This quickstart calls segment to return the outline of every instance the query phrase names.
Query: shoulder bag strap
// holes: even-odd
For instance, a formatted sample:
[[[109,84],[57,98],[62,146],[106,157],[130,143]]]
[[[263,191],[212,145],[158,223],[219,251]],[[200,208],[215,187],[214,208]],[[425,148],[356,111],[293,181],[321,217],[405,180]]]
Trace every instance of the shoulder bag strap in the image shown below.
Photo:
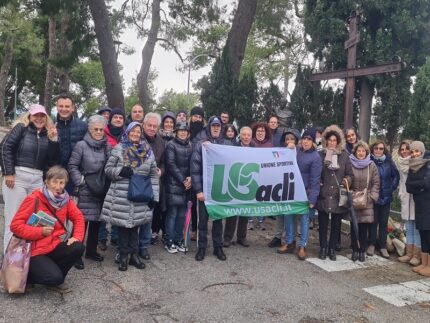
[[[63,222],[56,214],[56,210],[52,208],[49,205],[48,208],[52,213],[52,214],[58,221],[62,227],[67,233],[68,231]]]

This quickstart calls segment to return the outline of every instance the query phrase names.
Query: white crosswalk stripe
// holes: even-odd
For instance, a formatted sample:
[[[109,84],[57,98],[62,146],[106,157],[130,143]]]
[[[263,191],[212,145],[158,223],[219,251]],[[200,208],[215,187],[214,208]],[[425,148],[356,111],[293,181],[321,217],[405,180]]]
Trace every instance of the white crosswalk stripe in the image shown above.
[[[308,258],[305,260],[315,265],[328,272],[333,272],[358,269],[372,267],[377,266],[381,266],[390,265],[392,262],[376,255],[372,257],[367,257],[364,263],[358,261],[354,262],[345,256],[337,255],[337,261],[331,261],[327,256],[327,260],[322,260],[318,258]]]
[[[370,294],[382,299],[387,302],[395,306],[400,307],[407,305],[412,305],[417,303],[426,302],[430,302],[430,279],[421,279],[423,280],[405,282],[396,284],[385,285],[381,285],[365,288],[363,290]]]

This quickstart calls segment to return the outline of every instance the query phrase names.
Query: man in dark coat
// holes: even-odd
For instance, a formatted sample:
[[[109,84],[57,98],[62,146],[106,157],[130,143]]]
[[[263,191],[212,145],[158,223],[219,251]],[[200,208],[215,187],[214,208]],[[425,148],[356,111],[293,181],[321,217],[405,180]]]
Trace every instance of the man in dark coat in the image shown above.
[[[195,257],[196,261],[202,261],[205,257],[207,245],[208,215],[204,202],[205,198],[203,191],[203,168],[202,145],[209,143],[216,144],[220,144],[223,140],[221,137],[221,121],[217,116],[212,116],[209,120],[208,126],[206,129],[207,135],[207,139],[199,141],[193,150],[191,161],[191,168],[192,186],[198,201],[198,215],[199,219],[198,224],[199,235],[198,242],[198,251]],[[222,248],[223,244],[222,238],[223,228],[222,220],[214,220],[212,223],[212,234],[214,253],[219,260],[227,260]]]
[[[159,203],[155,204],[153,212],[153,216],[152,223],[145,224],[140,227],[139,234],[139,242],[140,256],[144,259],[148,260],[150,257],[148,250],[151,241],[152,233],[157,234],[161,230],[165,233],[164,226],[163,210],[164,200],[164,190],[162,186],[163,180],[163,176],[165,171],[164,166],[164,159],[165,143],[161,136],[158,133],[161,122],[161,118],[159,114],[151,112],[145,115],[143,123],[144,137],[150,145],[156,160],[157,170],[160,179],[160,192]]]
[[[71,98],[67,95],[60,95],[56,101],[57,115],[56,125],[60,146],[60,163],[66,170],[72,152],[76,143],[82,140],[87,131],[87,124],[81,120],[73,116],[75,110],[75,106]],[[74,186],[72,181],[69,181],[66,186],[66,189],[70,195],[74,193]]]

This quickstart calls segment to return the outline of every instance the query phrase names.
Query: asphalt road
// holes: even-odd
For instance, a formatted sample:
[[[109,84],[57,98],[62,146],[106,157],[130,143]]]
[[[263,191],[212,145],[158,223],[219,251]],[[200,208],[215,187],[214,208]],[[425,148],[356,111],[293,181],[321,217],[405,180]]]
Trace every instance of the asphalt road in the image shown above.
[[[194,261],[195,242],[187,254],[168,254],[159,244],[151,248],[152,259],[144,270],[138,270],[132,267],[126,272],[119,272],[113,261],[114,250],[110,248],[105,252],[106,260],[100,264],[86,260],[86,269],[82,271],[72,269],[66,281],[74,288],[71,293],[63,295],[39,286],[26,295],[9,295],[0,291],[0,322],[17,322],[43,321],[52,322],[255,322],[430,322],[429,302],[397,307],[364,291],[366,287],[418,280],[423,278],[411,272],[409,266],[397,263],[394,256],[388,264],[352,270],[328,272],[307,261],[300,261],[293,255],[277,255],[276,250],[266,247],[272,232],[274,221],[268,220],[268,231],[249,231],[250,248],[235,246],[226,249],[227,261],[223,262],[216,260],[210,248],[206,259],[201,263]],[[308,248],[310,257],[317,256],[316,231],[311,231],[312,237]],[[3,217],[0,217],[0,237],[3,241]],[[348,254],[347,249],[340,254]]]

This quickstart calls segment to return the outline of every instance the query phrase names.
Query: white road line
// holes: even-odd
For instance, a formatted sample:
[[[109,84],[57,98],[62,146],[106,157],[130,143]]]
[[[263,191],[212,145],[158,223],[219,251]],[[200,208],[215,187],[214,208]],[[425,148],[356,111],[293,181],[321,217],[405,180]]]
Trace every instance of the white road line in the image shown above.
[[[358,261],[354,262],[345,256],[337,255],[337,261],[331,261],[327,256],[327,260],[322,260],[318,258],[308,258],[305,260],[315,265],[328,272],[335,272],[339,271],[352,270],[364,268],[378,266],[390,265],[392,262],[388,260],[381,257],[375,255],[372,257],[367,257],[364,263]]]
[[[387,302],[397,307],[401,307],[407,305],[412,305],[417,303],[426,302],[430,302],[430,279],[424,279],[416,281],[411,281],[402,283],[386,285],[381,285],[365,288],[363,290],[370,294],[382,299]]]

